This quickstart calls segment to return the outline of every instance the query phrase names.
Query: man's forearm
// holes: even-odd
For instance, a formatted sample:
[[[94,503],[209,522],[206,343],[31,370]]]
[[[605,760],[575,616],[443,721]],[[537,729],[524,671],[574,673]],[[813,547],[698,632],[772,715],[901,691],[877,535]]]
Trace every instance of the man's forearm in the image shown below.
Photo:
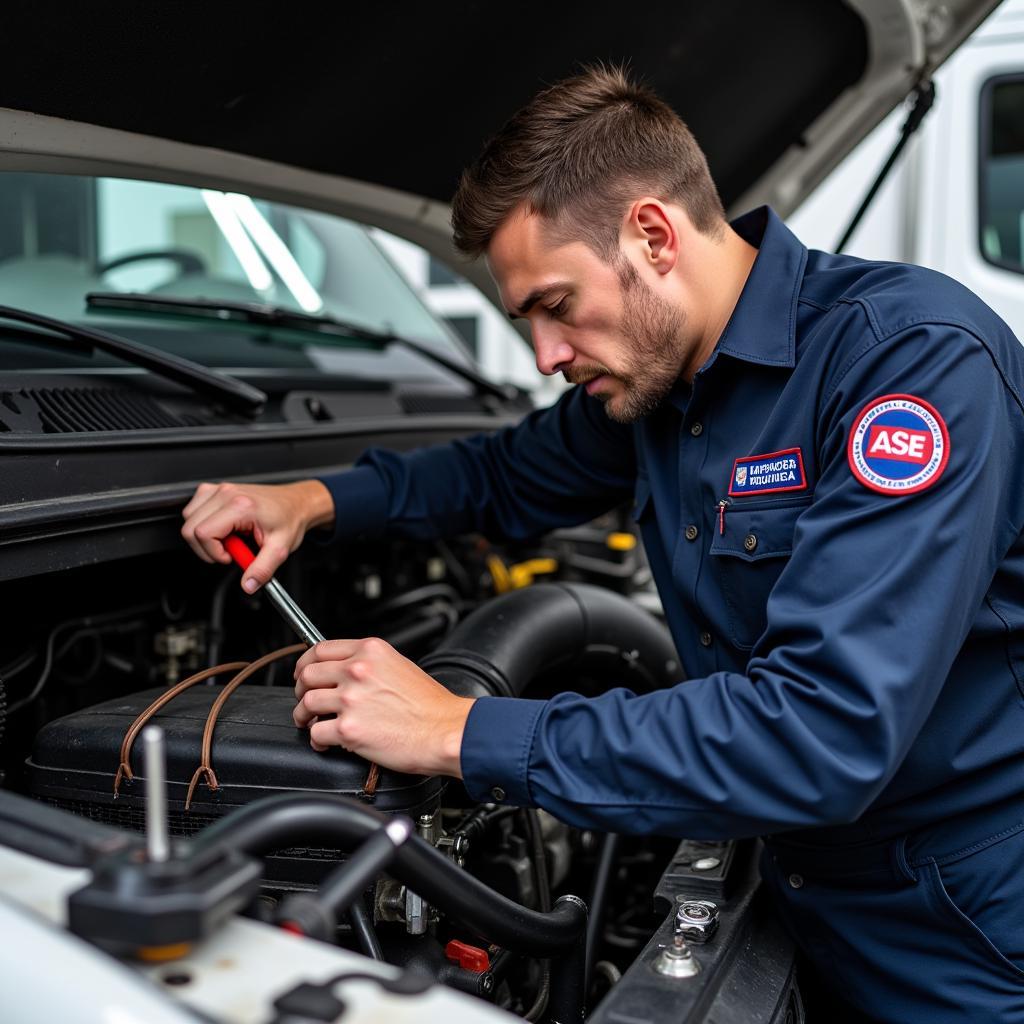
[[[297,505],[302,508],[305,516],[306,530],[332,526],[335,518],[335,508],[332,494],[320,479],[308,479],[288,485],[296,499]]]

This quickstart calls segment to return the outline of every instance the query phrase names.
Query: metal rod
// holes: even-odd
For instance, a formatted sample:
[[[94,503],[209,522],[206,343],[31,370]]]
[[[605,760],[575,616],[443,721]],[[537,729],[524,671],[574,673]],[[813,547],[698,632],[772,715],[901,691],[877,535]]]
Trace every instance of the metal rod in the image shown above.
[[[305,643],[310,646],[325,640],[324,636],[313,624],[276,579],[271,579],[264,586],[264,591],[282,616]]]
[[[146,834],[148,860],[155,862],[168,861],[170,854],[166,798],[165,755],[164,733],[160,727],[151,725],[143,730],[144,757],[146,786]]]

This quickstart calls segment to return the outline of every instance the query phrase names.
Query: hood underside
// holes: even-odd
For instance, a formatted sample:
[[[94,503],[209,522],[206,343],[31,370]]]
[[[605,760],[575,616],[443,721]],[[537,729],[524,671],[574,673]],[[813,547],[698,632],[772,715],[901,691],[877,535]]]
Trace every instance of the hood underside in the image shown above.
[[[207,5],[202,7],[117,1],[84,5],[10,5],[4,16],[6,42],[0,96],[0,158],[0,167],[133,173],[173,180],[186,167],[190,179],[215,184],[226,176],[272,197],[304,201],[398,231],[449,259],[446,208],[463,166],[474,158],[485,139],[540,88],[594,61],[624,62],[672,103],[704,147],[728,210],[766,201],[787,214],[859,139],[906,95],[925,66],[938,64],[995,5],[997,0],[771,0],[679,0],[631,6],[616,1],[582,4],[453,2],[445,4]],[[186,157],[175,156],[165,140],[189,144]],[[55,128],[54,118],[77,123],[69,134]],[[89,132],[88,125],[118,132]]]

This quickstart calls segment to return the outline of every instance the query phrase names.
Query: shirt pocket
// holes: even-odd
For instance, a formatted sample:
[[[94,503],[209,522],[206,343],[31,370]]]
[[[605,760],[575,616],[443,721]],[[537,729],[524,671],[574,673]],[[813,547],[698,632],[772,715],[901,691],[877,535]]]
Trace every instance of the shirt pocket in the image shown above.
[[[730,639],[735,646],[749,651],[764,632],[767,624],[766,607],[769,595],[792,552],[796,521],[811,502],[811,495],[801,495],[793,498],[732,503],[716,516],[710,552],[712,565],[727,608]]]

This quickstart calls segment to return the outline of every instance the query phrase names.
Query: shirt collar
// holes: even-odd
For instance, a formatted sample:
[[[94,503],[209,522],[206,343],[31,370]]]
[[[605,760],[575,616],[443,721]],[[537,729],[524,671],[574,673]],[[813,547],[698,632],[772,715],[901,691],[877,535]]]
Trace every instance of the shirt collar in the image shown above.
[[[762,206],[732,221],[731,226],[745,241],[758,248],[758,253],[734,311],[718,343],[717,351],[747,361],[768,365],[793,367],[795,363],[796,310],[807,259],[807,249],[768,206]]]

